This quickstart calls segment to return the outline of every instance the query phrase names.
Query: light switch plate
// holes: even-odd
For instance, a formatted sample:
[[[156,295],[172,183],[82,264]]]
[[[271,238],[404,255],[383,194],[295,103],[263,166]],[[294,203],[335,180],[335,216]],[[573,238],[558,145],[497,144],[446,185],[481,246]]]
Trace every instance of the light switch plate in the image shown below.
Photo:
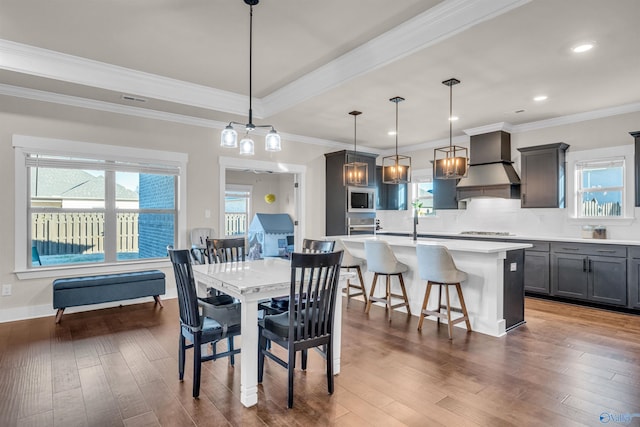
[[[517,271],[517,263],[513,262],[514,263],[510,263],[510,271],[513,272]]]
[[[2,287],[2,296],[8,296],[12,295],[12,285],[10,284],[3,284]]]

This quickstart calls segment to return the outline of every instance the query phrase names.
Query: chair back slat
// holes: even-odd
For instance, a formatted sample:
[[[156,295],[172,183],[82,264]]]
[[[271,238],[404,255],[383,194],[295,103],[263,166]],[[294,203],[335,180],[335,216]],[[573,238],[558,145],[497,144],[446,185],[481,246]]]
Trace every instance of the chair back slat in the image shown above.
[[[295,337],[296,341],[308,340],[330,334],[332,330],[335,308],[336,297],[339,279],[341,261],[343,251],[324,253],[293,253],[291,263],[291,277],[289,315],[289,338]]]
[[[179,305],[180,319],[182,324],[196,330],[201,326],[201,321],[198,306],[198,302],[196,289],[191,262],[190,250],[180,250],[168,249],[169,256],[173,266],[175,277]]]
[[[246,257],[246,253],[245,238],[214,239],[206,239],[207,248],[207,252],[209,263],[221,263],[245,261]]]
[[[324,253],[333,252],[335,245],[335,241],[331,240],[323,240],[303,239],[302,248],[302,253]]]

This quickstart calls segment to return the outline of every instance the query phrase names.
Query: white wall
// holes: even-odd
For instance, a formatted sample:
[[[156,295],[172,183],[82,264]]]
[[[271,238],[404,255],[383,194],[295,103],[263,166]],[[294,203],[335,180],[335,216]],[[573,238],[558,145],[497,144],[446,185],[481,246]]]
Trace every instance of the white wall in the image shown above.
[[[520,235],[568,237],[577,238],[581,237],[581,227],[586,222],[571,219],[567,209],[521,209],[519,200],[493,199],[473,199],[468,204],[466,210],[440,210],[434,218],[420,218],[418,230],[424,232],[457,232],[469,230],[488,231],[505,231]],[[570,145],[568,151],[580,151],[605,147],[632,146],[634,141],[628,132],[640,130],[640,112],[520,133],[512,133],[511,138],[512,159],[516,170],[520,172],[520,154],[516,148],[562,142]],[[640,208],[634,208],[634,221],[606,221],[607,238],[618,240],[640,240],[640,227],[637,222],[640,217]],[[384,230],[410,232],[413,226],[410,211],[378,211],[377,216]],[[411,155],[414,169],[429,168],[433,155],[432,150],[422,150],[406,154]]]
[[[20,281],[14,273],[14,205],[14,155],[12,147],[12,135],[17,134],[112,145],[118,145],[188,153],[189,158],[187,176],[187,230],[196,227],[219,227],[219,212],[218,157],[223,156],[231,157],[238,156],[235,151],[219,148],[219,129],[212,129],[70,107],[4,96],[0,96],[0,192],[3,202],[0,206],[0,235],[4,236],[3,245],[5,249],[0,260],[0,284],[13,284],[12,296],[0,297],[0,321],[14,320],[20,318],[53,314],[51,284],[53,277]],[[265,154],[258,145],[255,160],[307,165],[307,175],[314,178],[306,180],[306,207],[307,219],[303,233],[318,235],[324,234],[324,197],[318,199],[317,194],[324,194],[324,152],[329,151],[319,146],[298,144],[283,139],[283,152]],[[173,274],[167,260],[167,267],[163,269],[168,276],[167,291],[175,295],[175,286],[172,279]],[[186,245],[188,236],[182,236]]]

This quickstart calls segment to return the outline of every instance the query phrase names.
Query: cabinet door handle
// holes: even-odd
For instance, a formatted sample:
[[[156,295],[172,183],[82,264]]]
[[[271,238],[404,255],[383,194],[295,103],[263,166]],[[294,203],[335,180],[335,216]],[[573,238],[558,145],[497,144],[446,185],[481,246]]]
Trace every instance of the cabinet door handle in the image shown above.
[[[614,250],[597,250],[597,252],[602,253],[616,253],[616,251]]]
[[[592,263],[590,258],[588,261],[588,272],[592,272]]]
[[[526,194],[522,194],[522,204],[525,205],[526,205]]]
[[[586,265],[587,259],[585,258],[583,258],[583,272],[586,272],[587,271],[587,267]]]
[[[577,248],[564,247],[561,249],[565,250],[570,251],[578,251],[581,249]]]

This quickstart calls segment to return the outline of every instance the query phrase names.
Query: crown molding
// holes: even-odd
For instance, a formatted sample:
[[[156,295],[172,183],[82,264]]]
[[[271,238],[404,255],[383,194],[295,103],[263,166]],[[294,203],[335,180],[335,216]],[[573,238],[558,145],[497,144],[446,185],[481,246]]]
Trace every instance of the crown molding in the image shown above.
[[[484,21],[488,20],[525,4],[531,0],[447,0],[341,56],[277,90],[261,99],[266,117],[276,114],[349,81],[439,42]]]
[[[478,127],[463,130],[465,134],[471,136],[483,134],[496,131],[503,131],[511,133],[515,132],[514,131],[514,126],[507,122],[497,122],[499,123],[490,124]]]
[[[144,72],[36,47],[0,39],[0,69],[104,89],[126,94],[130,94],[239,115],[246,115],[248,102],[247,96]],[[259,100],[254,100],[254,117],[263,118],[262,107]]]
[[[149,109],[118,104],[49,92],[39,90],[8,85],[0,83],[0,95],[4,95],[19,98],[100,111],[147,119],[164,121],[193,126],[215,129],[223,129],[228,123]],[[341,149],[349,149],[352,144],[312,137],[287,133],[280,133],[282,138],[286,141],[296,142]],[[258,128],[253,132],[257,135],[266,135],[269,131]],[[368,151],[375,152],[380,150],[361,147]]]

